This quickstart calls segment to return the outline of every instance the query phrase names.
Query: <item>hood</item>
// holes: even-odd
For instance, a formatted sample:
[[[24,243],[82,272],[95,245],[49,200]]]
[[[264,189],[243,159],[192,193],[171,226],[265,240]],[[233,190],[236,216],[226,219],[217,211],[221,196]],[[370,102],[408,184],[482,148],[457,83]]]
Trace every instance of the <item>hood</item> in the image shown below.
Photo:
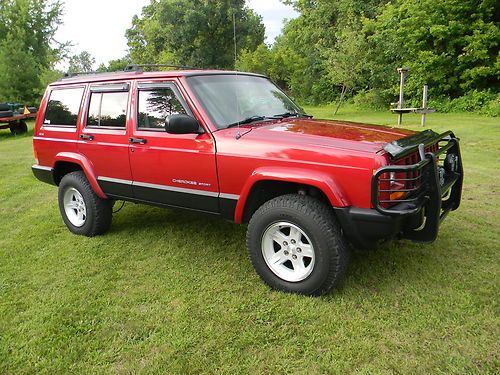
[[[416,132],[412,131],[384,126],[363,124],[354,122],[333,120],[321,120],[298,118],[290,118],[278,122],[254,124],[246,126],[252,129],[251,136],[258,137],[278,137],[283,140],[288,139],[293,139],[298,142],[310,145],[325,146],[332,146],[356,149],[371,152],[375,152],[382,149],[383,145],[415,133]]]

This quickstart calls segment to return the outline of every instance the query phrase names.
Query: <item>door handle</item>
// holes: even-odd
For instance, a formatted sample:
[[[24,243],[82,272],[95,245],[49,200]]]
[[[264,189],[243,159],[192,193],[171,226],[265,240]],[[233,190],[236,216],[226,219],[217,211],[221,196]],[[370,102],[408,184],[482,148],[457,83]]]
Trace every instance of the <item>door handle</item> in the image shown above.
[[[147,140],[143,138],[137,138],[131,137],[130,139],[129,137],[129,142],[131,143],[146,144],[147,142]]]
[[[85,140],[93,140],[94,138],[94,136],[89,134],[80,134],[80,139]]]

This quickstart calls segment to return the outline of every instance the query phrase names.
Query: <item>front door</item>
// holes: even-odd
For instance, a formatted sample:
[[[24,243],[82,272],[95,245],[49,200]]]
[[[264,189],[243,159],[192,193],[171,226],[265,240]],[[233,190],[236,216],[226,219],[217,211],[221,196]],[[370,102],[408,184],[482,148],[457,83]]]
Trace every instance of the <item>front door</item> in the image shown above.
[[[130,159],[133,183],[133,190],[135,198],[142,201],[177,207],[189,208],[214,213],[219,211],[218,202],[218,184],[216,171],[215,146],[212,136],[207,132],[200,134],[170,134],[165,132],[165,121],[167,116],[175,114],[185,114],[193,116],[192,112],[182,96],[175,82],[138,83],[135,96],[136,102],[132,132],[130,140]]]
[[[86,115],[83,120],[78,144],[79,150],[90,162],[101,188],[108,196],[116,198],[132,198],[132,179],[129,158],[129,145],[126,127],[130,87],[129,82],[119,82],[121,83],[90,85],[86,100]]]

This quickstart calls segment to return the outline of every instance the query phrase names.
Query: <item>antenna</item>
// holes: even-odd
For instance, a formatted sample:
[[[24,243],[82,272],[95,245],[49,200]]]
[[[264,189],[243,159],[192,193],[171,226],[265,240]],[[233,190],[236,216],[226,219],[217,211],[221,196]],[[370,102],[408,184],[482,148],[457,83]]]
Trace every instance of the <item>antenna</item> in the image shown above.
[[[233,31],[234,53],[234,68],[236,72],[236,82],[238,79],[238,72],[236,68],[237,58],[237,53],[236,32],[236,25],[235,16],[235,12],[233,9]],[[241,138],[240,127],[240,111],[237,93],[237,88],[236,86],[235,92],[235,96],[236,104],[238,119],[237,129],[237,133],[235,137],[237,140]]]
[[[236,37],[236,33],[235,16],[235,12],[233,12],[233,32],[234,50],[234,65],[236,70],[237,56],[237,50]]]

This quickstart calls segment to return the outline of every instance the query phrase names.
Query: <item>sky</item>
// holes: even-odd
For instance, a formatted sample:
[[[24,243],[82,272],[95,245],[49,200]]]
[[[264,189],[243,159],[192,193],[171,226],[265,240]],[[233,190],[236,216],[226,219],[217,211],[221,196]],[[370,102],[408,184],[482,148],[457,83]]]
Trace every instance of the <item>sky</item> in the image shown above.
[[[150,0],[64,0],[64,6],[63,23],[59,28],[56,34],[56,40],[60,42],[70,41],[74,44],[70,51],[73,55],[87,50],[96,60],[96,67],[111,60],[123,57],[126,53],[127,48],[125,32],[131,25],[132,16],[141,14],[142,7],[149,4]],[[247,0],[247,5],[262,17],[266,30],[266,43],[271,44],[280,33],[284,19],[290,19],[298,16],[292,7],[283,4],[278,0]],[[61,68],[65,68],[64,63]]]

